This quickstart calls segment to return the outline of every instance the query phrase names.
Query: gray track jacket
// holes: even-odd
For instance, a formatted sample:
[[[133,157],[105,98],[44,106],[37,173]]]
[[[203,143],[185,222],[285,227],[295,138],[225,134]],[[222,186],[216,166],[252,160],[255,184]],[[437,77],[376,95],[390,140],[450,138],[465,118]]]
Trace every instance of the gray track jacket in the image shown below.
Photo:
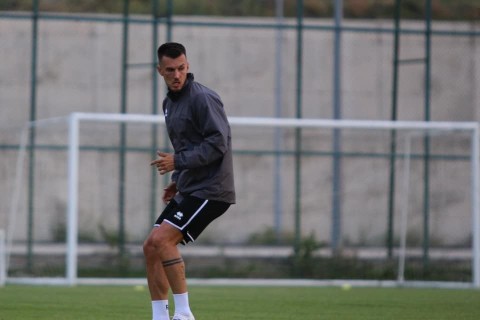
[[[219,95],[210,89],[194,81],[193,74],[189,73],[185,84],[180,92],[169,92],[163,103],[163,110],[169,137],[174,149],[174,159],[175,169],[172,175],[172,181],[176,181],[177,189],[181,195],[190,195],[205,199],[225,202],[233,204],[235,200],[234,180],[232,158],[231,130]]]

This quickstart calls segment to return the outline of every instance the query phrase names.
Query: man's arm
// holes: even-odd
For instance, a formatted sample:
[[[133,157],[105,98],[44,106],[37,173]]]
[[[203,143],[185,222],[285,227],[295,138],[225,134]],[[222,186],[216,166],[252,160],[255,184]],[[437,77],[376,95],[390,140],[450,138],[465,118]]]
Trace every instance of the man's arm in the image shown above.
[[[166,153],[157,151],[157,158],[151,162],[151,166],[156,166],[158,171],[162,175],[166,173],[174,170],[174,162],[173,154]],[[164,188],[164,192],[162,197],[163,203],[168,203],[176,194],[178,191],[176,185],[176,176],[174,171],[174,175],[172,175],[172,181]]]
[[[164,191],[162,198],[162,199],[164,203],[168,203],[170,200],[174,198],[178,191],[176,185],[176,183],[172,181],[163,189]]]
[[[205,166],[222,158],[224,154],[228,151],[230,136],[229,138],[230,129],[228,121],[221,102],[219,98],[211,95],[206,94],[197,96],[194,115],[196,123],[204,139],[199,144],[195,145],[189,150],[185,150],[175,154],[174,159],[175,169],[191,169]]]
[[[168,172],[172,171],[175,169],[174,162],[174,158],[173,154],[157,151],[157,158],[151,162],[151,166],[156,166],[160,174],[163,175]]]

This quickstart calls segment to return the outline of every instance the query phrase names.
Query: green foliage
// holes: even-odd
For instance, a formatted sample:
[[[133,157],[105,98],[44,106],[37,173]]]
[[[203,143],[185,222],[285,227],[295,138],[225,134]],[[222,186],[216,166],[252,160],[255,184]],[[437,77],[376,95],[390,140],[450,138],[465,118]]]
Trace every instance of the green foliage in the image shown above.
[[[64,243],[66,240],[66,227],[65,222],[60,222],[52,226],[51,235],[52,233],[52,240],[55,242],[60,243]]]
[[[200,0],[196,1],[184,0],[173,0],[173,10],[175,15],[237,16],[258,16],[271,17],[275,16],[275,0]],[[124,1],[118,0],[105,0],[101,1],[89,0],[82,1],[70,0],[39,0],[40,11],[61,12],[123,13]],[[434,19],[443,20],[478,20],[480,16],[480,4],[478,0],[432,0],[432,13]],[[344,0],[344,15],[348,18],[381,18],[392,19],[395,7],[395,0]],[[305,17],[332,17],[334,8],[332,0],[304,0],[303,13]],[[409,19],[423,19],[425,15],[425,7],[426,1],[410,0],[402,0],[401,5],[402,18]],[[129,11],[133,14],[152,14],[153,0],[129,0]],[[2,0],[0,4],[0,10],[32,10],[32,0]],[[284,0],[284,15],[288,17],[295,17],[297,10],[297,0]],[[166,16],[166,0],[157,0],[157,16]]]
[[[314,234],[312,233],[307,237],[301,240],[299,245],[292,257],[292,272],[293,276],[297,277],[301,277],[312,278],[315,273],[316,265],[314,257],[314,253],[317,249],[321,248],[321,244],[315,240]]]
[[[250,235],[246,242],[247,245],[292,245],[294,238],[294,234],[287,232],[283,232],[277,233],[273,228],[269,227],[262,231],[258,232]]]
[[[117,230],[107,230],[106,226],[100,225],[98,227],[101,235],[103,239],[109,246],[113,248],[118,246],[119,244],[119,235]]]
[[[67,233],[66,229],[66,225],[64,221],[58,220],[60,221],[56,224],[52,226],[52,240],[57,243],[65,243],[66,241]],[[81,230],[79,230],[78,237],[79,242],[84,243],[93,243],[98,242],[95,238],[91,231]]]

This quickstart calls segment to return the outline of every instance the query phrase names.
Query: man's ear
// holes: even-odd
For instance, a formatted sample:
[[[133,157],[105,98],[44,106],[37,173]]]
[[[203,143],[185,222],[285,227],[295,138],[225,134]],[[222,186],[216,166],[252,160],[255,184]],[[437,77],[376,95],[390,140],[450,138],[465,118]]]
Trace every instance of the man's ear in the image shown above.
[[[158,64],[156,67],[157,70],[160,75],[163,76],[163,74],[161,66]]]

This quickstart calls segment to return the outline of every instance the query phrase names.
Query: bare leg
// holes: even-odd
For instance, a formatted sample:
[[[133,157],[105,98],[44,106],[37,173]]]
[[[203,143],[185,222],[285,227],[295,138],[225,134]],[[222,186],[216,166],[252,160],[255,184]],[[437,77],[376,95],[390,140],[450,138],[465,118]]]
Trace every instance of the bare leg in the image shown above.
[[[185,266],[178,249],[177,245],[183,238],[181,232],[167,223],[163,223],[158,227],[153,229],[148,238],[145,242],[143,247],[146,260],[147,279],[152,300],[161,300],[168,299],[168,291],[170,286],[174,294],[187,292],[187,288],[185,274]]]
[[[152,301],[159,300],[168,300],[168,296],[169,284],[163,268],[162,263],[158,254],[153,249],[153,247],[144,245],[144,253],[146,260],[146,264],[147,280],[151,298]]]

